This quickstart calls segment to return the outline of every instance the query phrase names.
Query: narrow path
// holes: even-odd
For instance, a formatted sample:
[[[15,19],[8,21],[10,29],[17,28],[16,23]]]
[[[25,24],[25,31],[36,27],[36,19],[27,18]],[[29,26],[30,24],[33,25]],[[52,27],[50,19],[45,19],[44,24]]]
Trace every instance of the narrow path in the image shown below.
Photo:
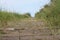
[[[6,32],[7,34],[3,34],[0,36],[0,40],[60,40],[60,34],[59,35],[52,35],[51,30],[46,27],[45,27],[45,23],[42,20],[37,21],[37,20],[34,19],[29,19],[28,21],[27,20],[21,21],[20,22],[16,22],[14,23],[14,22],[12,22],[7,25],[11,25],[9,27],[6,27],[5,29],[3,28],[3,31]],[[7,28],[12,28],[13,27],[13,29],[12,30],[7,30]],[[14,30],[13,30],[14,29]]]

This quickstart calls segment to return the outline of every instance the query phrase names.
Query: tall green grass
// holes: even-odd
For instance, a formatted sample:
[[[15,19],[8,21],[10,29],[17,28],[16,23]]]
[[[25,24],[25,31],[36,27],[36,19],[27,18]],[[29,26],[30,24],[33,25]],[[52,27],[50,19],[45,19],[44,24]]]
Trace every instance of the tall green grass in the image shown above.
[[[27,18],[27,20],[30,16],[31,17],[29,13],[23,14],[24,15],[13,12],[1,11],[0,12],[0,27],[2,27],[6,26],[8,21],[10,22],[10,21],[14,22],[12,21],[18,21],[19,19],[19,21]]]
[[[51,0],[51,5],[50,6],[48,5],[44,5],[46,6],[42,9],[40,10],[42,11],[37,12],[35,17],[38,19],[45,19],[43,20],[47,21],[48,27],[55,28],[60,28],[60,0]]]

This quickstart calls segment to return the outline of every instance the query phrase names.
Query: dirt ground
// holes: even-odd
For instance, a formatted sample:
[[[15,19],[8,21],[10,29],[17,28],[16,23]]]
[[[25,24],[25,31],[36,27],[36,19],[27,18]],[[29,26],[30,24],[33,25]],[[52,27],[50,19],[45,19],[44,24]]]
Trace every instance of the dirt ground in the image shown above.
[[[47,26],[41,21],[35,21],[37,20],[32,21],[34,20],[31,20],[27,21],[22,21],[18,23],[12,23],[12,22],[7,25],[11,25],[9,27],[3,28],[2,28],[6,34],[1,34],[0,36],[0,40],[60,40],[60,33],[56,34],[56,35],[52,33],[50,29],[46,27],[43,26]],[[13,29],[11,30],[7,30],[7,28],[12,28],[13,26]]]

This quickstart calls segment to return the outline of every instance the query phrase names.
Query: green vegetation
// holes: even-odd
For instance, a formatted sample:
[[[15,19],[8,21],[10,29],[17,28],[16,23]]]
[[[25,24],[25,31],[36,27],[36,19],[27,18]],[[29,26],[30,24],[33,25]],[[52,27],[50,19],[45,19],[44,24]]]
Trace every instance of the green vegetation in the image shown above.
[[[24,14],[22,15],[23,14],[12,13],[12,12],[0,11],[0,27],[4,27],[7,26],[7,22],[10,21],[8,22],[12,21],[16,21],[24,19],[31,17],[29,13]]]
[[[59,29],[60,27],[60,0],[51,0],[51,4],[49,5],[44,5],[46,6],[42,9],[40,10],[42,11],[37,12],[35,17],[38,19],[44,19],[47,23],[47,27],[48,27],[52,29]]]

